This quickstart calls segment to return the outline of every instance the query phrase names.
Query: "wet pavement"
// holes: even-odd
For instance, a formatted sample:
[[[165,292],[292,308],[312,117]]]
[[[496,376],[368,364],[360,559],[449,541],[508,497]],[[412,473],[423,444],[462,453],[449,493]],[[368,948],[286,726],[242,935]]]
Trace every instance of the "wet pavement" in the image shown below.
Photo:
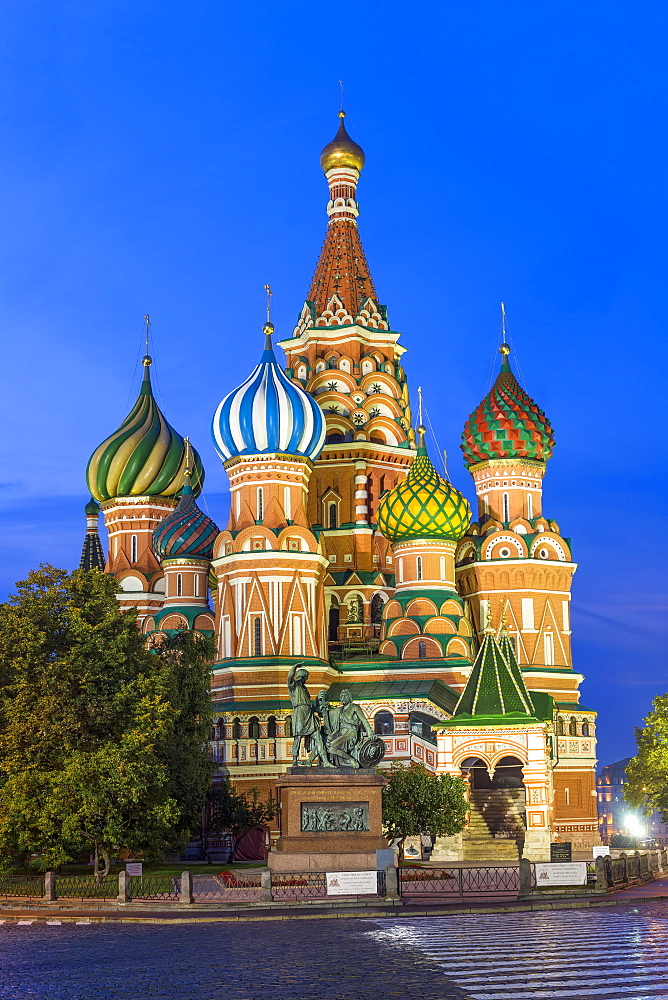
[[[567,997],[588,1000],[668,1000],[668,901],[607,907],[536,912],[438,916],[411,919],[375,916],[370,919],[261,921],[167,925],[44,923],[0,924],[0,997],[18,1000],[47,997],[56,1000],[125,1000],[144,997],[189,1000],[387,1000],[394,998],[436,1000],[560,1000]]]

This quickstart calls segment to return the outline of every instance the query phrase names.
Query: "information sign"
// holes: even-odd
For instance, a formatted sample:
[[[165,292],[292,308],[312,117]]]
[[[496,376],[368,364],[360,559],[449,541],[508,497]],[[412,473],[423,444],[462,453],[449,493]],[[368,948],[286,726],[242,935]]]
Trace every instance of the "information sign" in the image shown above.
[[[610,847],[607,845],[594,845],[593,848],[593,858],[608,856],[610,855]]]
[[[143,876],[143,863],[126,863],[125,869],[128,876]]]
[[[377,871],[357,871],[355,872],[335,872],[326,874],[328,895],[377,894]]]
[[[576,886],[585,885],[587,881],[587,862],[559,863],[536,863],[535,867],[537,888],[564,886]]]
[[[554,842],[550,844],[550,859],[552,863],[572,862],[572,844],[569,842]]]

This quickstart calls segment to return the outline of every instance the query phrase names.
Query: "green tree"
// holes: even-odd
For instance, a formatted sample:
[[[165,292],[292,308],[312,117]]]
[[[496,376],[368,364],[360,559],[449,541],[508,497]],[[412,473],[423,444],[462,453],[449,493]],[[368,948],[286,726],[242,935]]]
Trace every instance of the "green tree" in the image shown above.
[[[230,830],[237,840],[250,830],[261,829],[276,816],[276,803],[271,797],[263,801],[257,788],[253,788],[246,792],[235,789],[229,782],[225,781],[210,792],[210,829],[221,831]]]
[[[434,776],[419,764],[413,763],[408,766],[395,762],[390,769],[388,783],[383,790],[383,825],[386,836],[391,840],[398,839],[402,860],[405,838],[428,833],[435,837],[456,834],[464,828],[468,808],[465,796],[465,784],[463,779],[446,774]]]
[[[624,788],[624,798],[630,805],[648,814],[655,809],[660,811],[665,821],[668,816],[668,694],[654,698],[652,710],[644,721],[644,725],[636,729],[637,754],[630,761],[626,768],[626,782]]]
[[[96,876],[108,873],[110,853],[125,848],[149,858],[183,844],[199,820],[212,774],[206,747],[209,725],[209,643],[187,636],[167,640],[163,646],[148,652],[132,611],[119,611],[115,580],[97,571],[68,573],[44,565],[17,585],[19,592],[0,607],[0,850],[20,859],[35,855],[33,863],[42,869],[57,867],[89,849],[94,855]]]

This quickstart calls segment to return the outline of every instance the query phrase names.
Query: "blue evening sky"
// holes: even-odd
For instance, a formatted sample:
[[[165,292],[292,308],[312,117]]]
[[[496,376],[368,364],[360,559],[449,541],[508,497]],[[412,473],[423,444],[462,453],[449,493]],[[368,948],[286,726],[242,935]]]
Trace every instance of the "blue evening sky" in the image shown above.
[[[210,443],[209,420],[221,396],[245,377],[260,353],[265,281],[273,286],[277,334],[289,335],[302,304],[324,234],[326,190],[317,155],[336,130],[339,77],[344,79],[348,129],[368,155],[359,191],[361,233],[381,301],[409,351],[404,359],[413,393],[420,384],[455,485],[473,495],[457,446],[464,419],[487,390],[498,360],[499,302],[505,299],[516,372],[554,424],[557,445],[545,482],[545,511],[572,538],[577,561],[573,609],[575,667],[586,675],[582,702],[600,711],[600,760],[605,764],[634,751],[633,733],[655,694],[666,692],[666,562],[661,541],[665,492],[665,359],[667,236],[666,53],[668,10],[660,3],[587,0],[551,2],[363,2],[339,6],[317,0],[232,3],[222,0],[4,0],[0,33],[0,313],[4,431],[1,437],[1,593],[42,560],[73,569],[78,562],[84,529],[85,465],[92,450],[124,417],[137,396],[143,313],[151,313],[157,396],[169,420],[200,448],[207,469],[206,504],[220,525],[225,521],[226,477]]]

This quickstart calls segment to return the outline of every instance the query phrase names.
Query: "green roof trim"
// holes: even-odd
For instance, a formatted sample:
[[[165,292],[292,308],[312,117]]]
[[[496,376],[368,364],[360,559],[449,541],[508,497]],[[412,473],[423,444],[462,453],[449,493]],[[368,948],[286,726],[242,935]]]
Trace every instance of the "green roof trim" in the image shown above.
[[[473,716],[464,714],[456,716],[440,725],[449,728],[453,728],[469,726],[476,727],[505,727],[530,724],[537,725],[540,721],[535,716],[522,713],[508,713],[504,715],[490,714],[480,714]]]
[[[327,696],[334,701],[340,700],[341,690],[348,689],[355,700],[364,701],[424,698],[446,713],[451,714],[457,702],[457,693],[439,680],[424,679],[420,680],[364,681],[337,682],[330,686]]]
[[[579,703],[565,702],[556,702],[557,709],[562,710],[570,710],[598,714],[596,710],[591,709]]]

